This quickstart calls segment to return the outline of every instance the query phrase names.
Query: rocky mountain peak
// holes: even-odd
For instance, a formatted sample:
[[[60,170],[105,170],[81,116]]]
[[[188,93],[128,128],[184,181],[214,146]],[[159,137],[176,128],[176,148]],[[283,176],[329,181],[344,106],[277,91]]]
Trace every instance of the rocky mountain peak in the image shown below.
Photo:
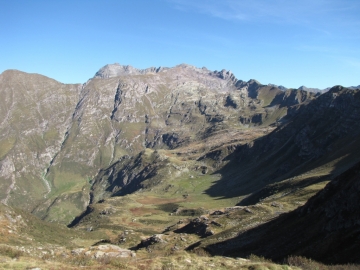
[[[285,91],[289,88],[286,88],[286,87],[282,85],[278,85],[270,83],[269,82],[268,86],[278,88],[281,90]]]
[[[111,78],[120,76],[137,75],[152,73],[157,73],[162,72],[173,71],[180,74],[187,74],[192,76],[195,73],[200,73],[200,74],[213,76],[231,82],[236,83],[238,80],[233,73],[229,70],[222,69],[221,71],[211,71],[204,67],[200,68],[184,63],[175,66],[170,68],[168,67],[152,67],[144,69],[139,69],[135,68],[130,65],[122,65],[118,63],[108,64],[103,67],[95,74],[94,78]],[[257,84],[261,85],[260,83]]]
[[[174,67],[184,68],[196,70],[198,70],[198,68],[194,66],[184,63],[180,64]]]
[[[297,89],[300,90],[310,92],[316,93],[324,91],[322,89],[316,88],[310,88],[303,85],[304,86],[301,86]]]
[[[330,92],[336,93],[341,91],[345,88],[344,87],[340,85],[337,85],[329,89],[329,93]]]
[[[229,70],[222,69],[221,71],[214,71],[213,74],[218,77],[224,80],[227,80],[231,81],[235,83],[238,81],[234,74]]]
[[[248,82],[248,84],[254,84],[260,86],[262,85],[260,82],[254,79],[250,79]]]
[[[94,78],[110,78],[119,76],[132,75],[137,75],[149,73],[155,73],[160,71],[164,69],[160,67],[158,68],[152,67],[145,69],[141,70],[133,67],[130,65],[120,65],[119,63],[115,63],[113,64],[108,64],[103,67],[95,74]]]
[[[307,91],[309,88],[303,85],[299,87],[298,90],[302,90]]]
[[[354,90],[357,89],[360,89],[360,85],[356,86],[352,86],[347,88],[352,89]]]

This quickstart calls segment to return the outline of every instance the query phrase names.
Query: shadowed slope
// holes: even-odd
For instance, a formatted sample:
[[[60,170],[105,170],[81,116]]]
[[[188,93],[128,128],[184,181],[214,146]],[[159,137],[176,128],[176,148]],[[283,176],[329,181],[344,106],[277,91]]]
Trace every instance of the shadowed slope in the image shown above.
[[[247,256],[251,254],[262,256],[276,260],[280,260],[289,255],[299,255],[304,256],[328,263],[350,263],[348,262],[360,263],[360,258],[358,253],[360,246],[360,208],[358,207],[360,203],[360,162],[350,169],[337,177],[331,182],[321,191],[313,197],[303,206],[292,212],[282,215],[278,218],[255,228],[239,234],[239,236],[229,240],[212,244],[207,244],[208,241],[214,240],[215,236],[196,245],[196,246],[204,248],[214,254],[219,254],[227,256]]]
[[[300,106],[293,106],[288,116],[282,121],[285,123],[269,134],[250,143],[238,146],[234,153],[224,157],[219,151],[211,152],[203,156],[201,160],[216,160],[219,164],[229,162],[217,172],[222,175],[222,179],[216,182],[207,192],[212,197],[230,197],[252,195],[242,200],[241,205],[255,204],[265,197],[279,191],[280,186],[272,192],[268,188],[267,191],[261,190],[266,186],[286,180],[288,184],[295,182],[297,178],[311,179],[310,183],[329,180],[350,167],[360,159],[360,143],[357,139],[360,133],[360,92],[343,88],[339,86],[332,89],[311,102]],[[300,187],[295,185],[295,189]]]

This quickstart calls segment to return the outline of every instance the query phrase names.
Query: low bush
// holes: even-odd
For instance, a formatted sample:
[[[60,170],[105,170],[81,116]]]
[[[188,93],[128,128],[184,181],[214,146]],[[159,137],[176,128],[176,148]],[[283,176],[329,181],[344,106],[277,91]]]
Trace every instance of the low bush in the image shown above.
[[[23,255],[23,252],[19,250],[6,246],[0,246],[0,254],[6,256],[7,256],[13,259],[16,258],[18,258]]]
[[[274,263],[271,260],[264,257],[255,255],[256,254],[252,254],[247,258],[253,262],[271,263]]]

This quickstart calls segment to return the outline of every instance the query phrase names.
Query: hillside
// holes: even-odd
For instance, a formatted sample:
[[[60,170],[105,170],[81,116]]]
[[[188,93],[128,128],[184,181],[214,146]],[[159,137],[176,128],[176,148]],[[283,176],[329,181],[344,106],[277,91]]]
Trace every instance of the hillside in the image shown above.
[[[324,262],[333,264],[344,263],[360,263],[359,253],[358,255],[360,229],[359,224],[360,216],[359,209],[360,173],[359,175],[360,163],[358,163],[337,177],[332,181],[322,190],[308,201],[305,205],[292,212],[282,215],[278,218],[248,231],[241,233],[236,237],[223,242],[219,242],[215,244],[209,244],[210,238],[200,244],[213,254],[219,254],[227,256],[238,256],[242,257],[254,254],[277,260],[283,259],[290,255],[300,255]]]
[[[45,177],[51,162],[61,149],[67,129],[72,120],[72,116],[81,89],[81,85],[65,85],[49,78],[36,74],[29,74],[14,70],[10,70],[0,74],[0,89],[1,97],[0,116],[1,120],[0,129],[0,164],[1,168],[0,175],[1,182],[0,195],[2,202],[11,205],[18,205],[31,212],[35,206],[54,191],[53,184]]]
[[[1,158],[2,200],[7,204],[24,208],[47,220],[69,223],[73,218],[84,210],[90,201],[90,188],[100,170],[116,164],[127,157],[134,158],[146,149],[173,149],[202,141],[212,136],[229,135],[242,140],[241,133],[253,131],[252,139],[267,133],[264,128],[276,123],[287,113],[289,107],[313,99],[314,95],[305,91],[289,90],[284,92],[275,87],[263,86],[254,80],[247,82],[237,80],[231,72],[223,70],[219,72],[196,68],[185,64],[170,68],[138,70],[132,67],[115,64],[106,66],[97,72],[95,76],[83,85],[65,85],[43,76],[15,71],[5,71],[0,78],[0,93],[4,96],[1,115],[4,120],[1,126]],[[100,195],[94,195],[100,198],[106,190],[94,188]],[[227,144],[233,138],[221,138],[223,144]],[[209,149],[202,147],[199,153],[206,153]]]
[[[112,252],[136,256],[143,260],[168,256],[183,256],[188,250],[200,255],[217,254],[219,267],[228,260],[223,255],[236,257],[254,254],[280,261],[289,255],[302,255],[327,263],[359,262],[356,256],[357,218],[358,214],[356,208],[357,172],[360,161],[360,90],[336,86],[319,93],[302,88],[292,89],[262,84],[255,80],[244,81],[237,79],[229,70],[212,71],[183,64],[170,68],[159,67],[140,70],[130,66],[111,64],[103,67],[84,84],[66,85],[41,75],[9,70],[0,74],[0,93],[2,97],[0,109],[0,193],[2,218],[5,227],[22,233],[2,232],[3,243],[19,250],[21,245],[36,245],[50,253],[60,251],[77,259],[84,258],[83,266],[90,262],[96,265]],[[244,262],[235,258],[229,267],[236,267]],[[207,259],[199,259],[199,265],[208,264]],[[250,270],[254,262],[247,261]],[[42,226],[47,233],[41,233]]]

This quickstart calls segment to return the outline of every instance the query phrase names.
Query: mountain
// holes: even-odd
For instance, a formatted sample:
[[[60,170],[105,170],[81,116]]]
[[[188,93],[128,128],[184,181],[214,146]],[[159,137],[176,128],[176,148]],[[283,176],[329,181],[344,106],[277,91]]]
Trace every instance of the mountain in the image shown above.
[[[29,74],[15,70],[7,70],[0,75],[0,87],[1,97],[0,116],[1,120],[0,129],[0,174],[1,182],[0,195],[2,203],[19,205],[24,209],[31,211],[41,201],[53,192],[53,186],[45,176],[49,165],[60,150],[64,141],[66,132],[72,120],[72,114],[75,109],[82,85],[66,85],[37,74]]]
[[[304,91],[290,90],[284,92],[275,87],[265,86],[254,80],[246,82],[239,80],[228,70],[210,71],[205,68],[200,69],[184,64],[171,68],[152,68],[141,70],[128,66],[115,64],[105,66],[96,73],[94,77],[82,85],[66,85],[37,74],[28,74],[13,70],[6,71],[0,75],[0,90],[2,97],[1,116],[3,120],[1,126],[1,198],[4,203],[26,209],[47,220],[68,223],[88,205],[93,195],[100,199],[105,191],[97,189],[97,183],[90,192],[92,182],[99,183],[97,176],[99,170],[112,166],[127,158],[134,158],[146,149],[173,149],[206,139],[219,134],[238,134],[245,130],[254,130],[254,138],[261,136],[279,122],[288,113],[288,107],[306,102],[314,98],[313,94]],[[109,181],[104,186],[112,185]]]
[[[288,90],[289,89],[281,85],[269,84],[268,85],[268,86],[275,87],[280,89],[284,91]]]
[[[352,89],[354,90],[357,89],[360,89],[360,85],[356,86],[352,86],[347,88]]]
[[[329,180],[346,170],[360,160],[358,152],[360,146],[357,139],[360,133],[359,118],[360,92],[337,86],[306,104],[294,106],[282,120],[282,124],[271,133],[248,144],[240,146],[228,157],[213,153],[207,154],[204,158],[211,159],[215,156],[221,156],[220,160],[228,160],[227,164],[219,170],[224,177],[207,191],[213,196],[230,196],[249,195],[239,203],[243,205],[256,203],[279,192],[292,192],[309,184]]]
[[[305,86],[302,86],[297,89],[299,90],[303,90],[316,93],[324,93],[332,88],[330,87],[328,87],[324,89],[314,88],[309,88]],[[355,90],[360,88],[360,84],[359,86],[354,86],[346,87],[349,89]]]
[[[300,87],[296,89],[305,91],[309,92],[318,93],[323,93],[329,90],[332,87],[324,88],[326,89],[313,88],[309,87],[311,88],[304,86],[300,86]],[[268,84],[269,86],[273,86],[285,91],[289,89],[290,88],[287,88],[283,86],[282,85],[278,86],[274,84]],[[349,87],[347,88],[351,88],[353,87]]]
[[[301,86],[297,89],[299,90],[308,91],[308,92],[312,92],[316,93],[324,91],[322,89],[314,88],[309,88],[305,86]]]
[[[122,247],[122,252],[143,258],[163,257],[190,250],[201,256],[208,253],[235,257],[253,254],[280,261],[288,256],[301,255],[327,263],[359,263],[357,256],[358,221],[357,198],[360,157],[360,89],[336,86],[320,92],[305,87],[290,89],[270,84],[264,85],[253,79],[246,82],[238,79],[229,70],[213,71],[184,64],[169,68],[165,67],[138,69],[128,65],[111,64],[103,67],[85,84],[64,84],[41,75],[9,70],[0,74],[0,120],[0,218],[4,227],[0,234],[2,242],[19,250],[36,251],[28,247],[36,245],[50,254],[65,251],[84,265],[89,261],[83,256],[104,256],[103,248],[109,254]],[[229,258],[221,257],[221,268]],[[244,264],[234,259],[234,265]],[[10,250],[0,248],[0,253]],[[75,247],[80,248],[74,251],[67,250]]]
[[[300,106],[285,117],[283,124],[271,133],[256,140],[250,145],[239,146],[227,159],[231,161],[220,170],[223,178],[206,191],[214,197],[249,195],[238,202],[239,207],[254,207],[258,211],[251,210],[248,218],[257,221],[247,227],[238,225],[227,229],[190,246],[189,249],[204,249],[212,254],[228,256],[247,256],[254,254],[280,261],[291,255],[300,255],[331,264],[355,262],[359,263],[357,251],[358,224],[359,220],[356,197],[359,181],[358,171],[360,159],[359,153],[360,147],[359,139],[360,129],[359,125],[360,91],[336,86],[309,103]],[[266,206],[272,206],[278,214],[286,213],[285,206],[297,204],[295,211],[272,218],[267,218]],[[317,186],[319,193],[311,198]],[[257,212],[264,208],[262,216]],[[296,208],[306,202],[304,206]],[[328,185],[322,190],[324,184]]]

